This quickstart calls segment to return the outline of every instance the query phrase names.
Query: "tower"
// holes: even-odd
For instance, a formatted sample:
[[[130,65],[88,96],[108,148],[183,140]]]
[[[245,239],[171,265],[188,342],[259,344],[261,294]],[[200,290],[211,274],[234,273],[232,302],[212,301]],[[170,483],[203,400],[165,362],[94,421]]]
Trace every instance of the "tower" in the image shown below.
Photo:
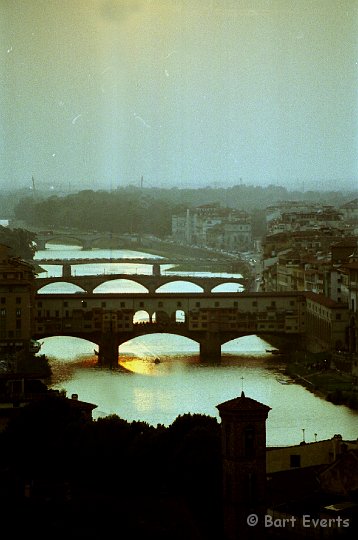
[[[260,538],[260,529],[263,524],[266,499],[266,419],[271,408],[248,397],[242,392],[240,397],[225,402],[217,406],[221,418],[222,428],[223,493],[224,527],[227,540],[233,540],[256,539]],[[258,516],[258,525],[248,525],[248,516],[254,514]]]

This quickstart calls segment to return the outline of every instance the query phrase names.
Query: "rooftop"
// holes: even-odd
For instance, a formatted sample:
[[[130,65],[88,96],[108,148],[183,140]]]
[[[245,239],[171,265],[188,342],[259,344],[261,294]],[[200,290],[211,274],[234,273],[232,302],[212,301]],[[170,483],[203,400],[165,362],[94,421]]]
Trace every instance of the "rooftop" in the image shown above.
[[[244,392],[242,391],[241,396],[227,401],[216,406],[220,412],[225,411],[231,412],[240,411],[259,411],[268,413],[271,409],[270,407],[259,402],[251,398],[245,396]]]

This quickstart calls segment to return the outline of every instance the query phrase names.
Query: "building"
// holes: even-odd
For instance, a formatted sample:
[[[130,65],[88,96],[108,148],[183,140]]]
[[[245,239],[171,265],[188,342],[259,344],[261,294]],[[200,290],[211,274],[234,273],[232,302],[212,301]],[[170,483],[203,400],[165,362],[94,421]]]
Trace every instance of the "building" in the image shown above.
[[[12,354],[18,350],[29,349],[33,331],[32,323],[33,319],[33,282],[35,278],[35,271],[32,265],[14,256],[11,248],[5,245],[0,245],[0,352],[4,354]]]
[[[343,219],[347,222],[352,222],[356,224],[358,224],[358,198],[346,203],[340,207],[340,212],[342,213]]]
[[[260,522],[265,514],[266,494],[266,419],[271,408],[248,397],[242,392],[240,397],[225,402],[217,406],[222,422],[223,493],[224,515],[224,523],[225,533],[228,540],[261,538],[262,531],[260,527],[250,527],[247,522],[248,516],[254,514],[259,517]]]
[[[281,471],[288,471],[297,468],[303,468],[321,465],[329,465],[336,461],[340,456],[349,450],[358,450],[358,439],[353,441],[345,441],[340,434],[336,434],[330,439],[306,443],[304,440],[298,445],[279,447],[268,447],[266,455],[266,469],[268,474],[275,473]]]
[[[335,435],[329,440],[307,443],[303,440],[299,445],[271,448],[266,446],[266,421],[271,408],[245,396],[243,392],[241,396],[218,405],[221,421],[224,527],[226,540],[280,538],[284,540],[305,538],[334,540],[338,538],[353,539],[357,536],[358,484],[358,440],[344,441],[340,435]]]
[[[306,302],[306,314],[305,318],[306,334],[306,344],[311,352],[348,350],[348,335],[347,330],[349,326],[349,314],[348,307],[345,303],[336,302],[329,298],[323,295],[310,292],[305,292]]]
[[[227,208],[223,208],[218,204],[206,204],[187,210],[185,214],[172,216],[172,236],[176,241],[194,245],[209,247],[226,250],[235,251],[239,249],[247,249],[251,247],[252,241],[251,218],[248,213],[235,209]]]

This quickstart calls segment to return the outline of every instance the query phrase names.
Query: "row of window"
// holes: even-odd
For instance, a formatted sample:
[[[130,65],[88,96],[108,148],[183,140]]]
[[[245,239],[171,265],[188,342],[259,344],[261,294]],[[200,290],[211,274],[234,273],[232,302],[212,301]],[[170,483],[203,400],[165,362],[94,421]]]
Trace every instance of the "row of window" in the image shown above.
[[[23,278],[23,273],[21,272],[4,272],[0,274],[0,280],[6,280],[15,279],[22,280]]]
[[[276,301],[272,300],[269,306],[266,306],[266,309],[276,308]],[[87,308],[88,306],[87,301],[81,301],[82,308]],[[121,300],[120,305],[121,309],[126,307],[126,303]],[[220,301],[214,301],[214,307],[220,307]],[[258,307],[258,301],[252,301],[252,307]],[[68,307],[69,303],[68,301],[63,301],[63,307]],[[163,307],[164,304],[163,301],[158,301],[158,307]],[[106,302],[101,302],[101,308],[106,308],[107,306]],[[295,301],[290,299],[289,304],[291,306],[295,306]],[[239,304],[237,300],[233,302],[233,307],[238,307]],[[37,304],[40,309],[44,305],[40,300]],[[139,302],[139,307],[145,307],[145,302]],[[178,301],[176,305],[178,307],[182,307],[182,302]],[[201,307],[200,301],[195,303],[195,307]]]
[[[15,300],[16,304],[21,304],[22,298],[20,297],[16,297]],[[6,297],[1,297],[0,299],[0,303],[2,304],[6,304]]]
[[[2,318],[6,318],[7,313],[6,308],[0,308],[0,317]],[[21,317],[21,310],[22,309],[18,308],[16,310],[16,317]]]

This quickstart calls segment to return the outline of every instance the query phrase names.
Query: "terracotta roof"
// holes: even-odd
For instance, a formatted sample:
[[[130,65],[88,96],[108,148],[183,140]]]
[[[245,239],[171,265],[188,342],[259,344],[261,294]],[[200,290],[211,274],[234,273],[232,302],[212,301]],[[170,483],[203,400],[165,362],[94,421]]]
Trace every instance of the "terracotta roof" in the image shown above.
[[[218,405],[217,406],[219,412],[224,411],[232,412],[239,411],[259,411],[268,413],[271,409],[270,407],[259,402],[251,398],[245,396],[244,392],[242,392],[240,397],[235,398],[227,401]]]

